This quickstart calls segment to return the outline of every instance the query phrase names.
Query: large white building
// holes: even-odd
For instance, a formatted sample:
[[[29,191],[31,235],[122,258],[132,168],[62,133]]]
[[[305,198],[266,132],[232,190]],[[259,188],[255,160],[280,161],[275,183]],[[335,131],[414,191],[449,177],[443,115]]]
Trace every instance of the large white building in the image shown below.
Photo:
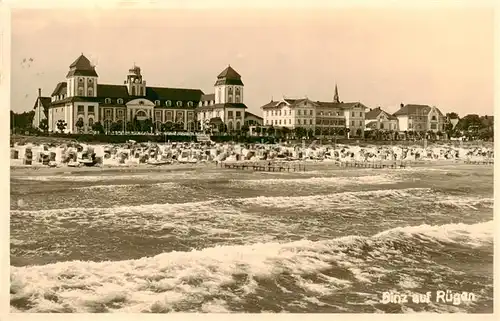
[[[314,130],[318,129],[320,133],[326,133],[334,128],[338,130],[341,128],[346,135],[348,131],[344,130],[349,128],[349,136],[362,136],[364,132],[364,118],[367,107],[359,102],[344,103],[339,100],[337,87],[335,87],[335,92],[333,101],[329,102],[313,101],[307,98],[295,99],[289,99],[285,98],[277,101],[272,100],[260,108],[263,110],[263,118],[264,126],[283,127],[291,129],[300,127],[309,130]]]
[[[157,130],[164,126],[181,130],[193,131],[203,125],[206,120],[214,122],[213,118],[220,120],[229,129],[239,129],[244,122],[246,106],[243,102],[243,85],[240,75],[229,66],[217,77],[214,94],[206,95],[199,89],[156,87],[148,87],[143,79],[140,68],[136,66],[131,68],[123,85],[100,84],[98,74],[87,58],[82,54],[71,65],[65,81],[58,84],[50,97],[39,97],[35,106],[35,112],[34,127],[39,127],[43,117],[47,117],[49,131],[58,131],[57,124],[60,120],[66,123],[65,133],[84,132],[90,132],[94,123],[99,122],[103,124],[105,128],[112,124],[121,123],[124,129],[127,122],[151,120]]]

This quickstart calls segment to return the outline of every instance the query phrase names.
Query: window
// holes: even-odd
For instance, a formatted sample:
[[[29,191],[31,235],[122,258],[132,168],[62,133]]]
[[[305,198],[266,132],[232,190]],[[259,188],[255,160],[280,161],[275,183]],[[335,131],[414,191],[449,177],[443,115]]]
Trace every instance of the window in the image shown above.
[[[124,111],[120,109],[118,110],[117,111],[117,117],[120,119],[122,119],[124,115]]]
[[[82,105],[78,105],[77,108],[77,113],[79,114],[83,114],[84,112],[84,106]]]
[[[301,124],[301,123],[300,119],[297,119],[297,124]]]
[[[83,82],[83,78],[78,78],[78,80],[81,84]]]
[[[168,121],[172,121],[172,118],[173,116],[171,111],[167,111],[166,114],[166,120]]]
[[[380,129],[384,129],[384,123],[380,123]]]
[[[363,113],[361,111],[359,115],[361,117],[363,117]]]
[[[88,106],[88,113],[94,113],[94,106]]]
[[[297,110],[297,115],[300,116],[301,114],[301,110]]]
[[[84,88],[83,87],[79,87],[78,90],[78,94],[79,96],[83,96],[84,94]]]
[[[279,123],[281,126],[281,120],[280,118]]]
[[[155,119],[157,120],[161,120],[161,111],[156,111],[155,114]]]
[[[359,126],[362,127],[363,125],[363,121],[359,121]]]
[[[119,98],[117,101],[118,104],[123,104],[123,99]]]
[[[166,106],[169,107],[170,107],[172,103],[170,102],[172,101],[168,100],[166,102]]]
[[[160,106],[160,101],[159,100],[155,100],[155,104],[156,106]]]
[[[355,112],[353,112],[351,113],[352,117],[355,117]]]
[[[88,83],[91,84],[93,83],[93,79],[92,78],[88,78]]]
[[[219,87],[218,92],[218,103],[221,103],[221,90]]]
[[[93,123],[93,118],[89,118],[88,121],[88,126],[91,127],[93,126],[94,122]]]
[[[106,109],[105,112],[105,118],[107,119],[111,119],[112,117],[112,110],[110,109]]]
[[[137,110],[136,116],[141,117],[147,117],[147,115],[145,111],[141,110],[139,110],[138,112]]]
[[[110,98],[106,98],[105,101],[106,104],[110,104],[111,103],[111,99]]]
[[[135,96],[136,95],[135,86],[133,86],[132,89],[132,96]]]
[[[190,100],[187,104],[188,107],[192,107],[193,106],[193,102],[191,101]]]
[[[240,118],[241,116],[241,112],[240,111],[236,111],[236,118]]]
[[[233,111],[228,111],[228,117],[231,118],[233,117]]]
[[[139,103],[139,105],[144,105],[144,101],[141,100]]]
[[[288,124],[291,124],[291,119],[289,119],[288,122]]]
[[[310,125],[314,124],[313,123],[312,119],[310,119]]]
[[[351,120],[351,125],[354,126],[355,124],[354,119],[352,122]]]
[[[310,110],[310,114],[312,117],[313,113],[313,110]]]
[[[193,120],[193,112],[189,112],[188,115],[188,120]]]
[[[436,120],[436,116],[434,114],[432,117],[433,122],[434,121]]]
[[[93,88],[88,88],[88,96],[93,96]]]
[[[176,103],[178,107],[182,107],[182,101],[177,101],[177,103]]]
[[[435,130],[436,129],[437,129],[436,123],[431,123],[431,129]]]

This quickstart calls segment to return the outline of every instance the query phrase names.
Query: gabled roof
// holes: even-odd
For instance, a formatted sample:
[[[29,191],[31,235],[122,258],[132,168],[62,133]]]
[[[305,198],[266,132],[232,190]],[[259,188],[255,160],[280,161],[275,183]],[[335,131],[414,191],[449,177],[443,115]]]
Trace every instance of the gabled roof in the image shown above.
[[[35,100],[34,108],[32,109],[36,109],[38,106],[38,102],[40,101],[43,108],[43,111],[46,117],[48,116],[48,112],[49,108],[51,105],[51,97],[37,97],[36,102]]]
[[[397,116],[401,116],[413,114],[417,114],[426,115],[430,112],[431,108],[429,105],[428,105],[407,104],[402,107],[396,112],[392,115]]]
[[[389,120],[397,120],[397,117],[394,116],[381,109],[380,107],[377,107],[365,113],[365,118],[366,120],[377,119],[377,116],[378,118],[381,113],[385,114]]]
[[[254,114],[247,111],[245,111],[245,118],[248,116],[257,118],[262,120],[263,118],[259,116]]]
[[[94,67],[88,59],[82,54],[70,65],[70,70],[68,73],[66,77],[77,76],[91,76],[98,77]]]
[[[59,83],[58,83],[51,96],[62,95],[64,94],[65,96],[67,93],[67,83],[65,82],[61,82]]]
[[[383,112],[380,107],[377,107],[365,113],[365,119],[367,120],[371,119],[375,119]]]

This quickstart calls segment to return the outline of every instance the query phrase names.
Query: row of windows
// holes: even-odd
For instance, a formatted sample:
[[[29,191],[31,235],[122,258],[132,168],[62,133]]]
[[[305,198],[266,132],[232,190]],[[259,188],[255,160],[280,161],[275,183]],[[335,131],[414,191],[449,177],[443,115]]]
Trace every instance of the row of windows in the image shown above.
[[[81,83],[85,82],[84,81],[84,79],[82,78],[78,78],[78,82]],[[91,84],[93,83],[93,79],[92,78],[88,78],[88,83]]]
[[[356,117],[355,114],[354,110],[352,113],[351,111],[351,117]],[[359,112],[359,117],[363,117],[363,112]]]
[[[287,124],[291,125],[292,123],[292,119],[288,119],[280,120],[282,119],[276,120],[268,120],[268,118],[266,121],[266,125],[287,125]],[[296,123],[300,125],[300,124],[307,125],[309,121],[309,125],[313,125],[313,120],[311,119],[304,119],[302,120],[298,118]]]
[[[356,121],[352,120],[351,122],[351,126],[356,126],[355,123],[356,125]],[[360,127],[364,126],[364,121],[359,121],[359,126],[362,126]]]
[[[172,105],[172,101],[168,100],[164,103],[167,107],[171,107]],[[105,104],[111,104],[112,102],[111,98],[106,98],[105,100]],[[176,104],[177,107],[181,107],[183,106],[183,102],[181,101],[177,101]],[[155,100],[155,105],[157,106],[161,106],[161,104],[160,100]],[[119,98],[118,100],[117,98],[117,104],[123,104],[123,99]],[[188,107],[193,107],[193,105],[194,105],[192,101],[187,102],[187,104]],[[141,105],[145,103],[142,100],[140,103]]]
[[[240,118],[241,117],[241,113],[240,111],[236,111],[235,114],[236,114],[236,118]],[[228,117],[231,118],[233,117],[233,111],[228,111]]]
[[[288,112],[285,110],[272,110],[270,111],[266,111],[266,116],[288,116],[292,115],[292,110],[288,110]],[[334,112],[326,112],[320,111],[315,114],[321,116],[325,115],[332,116],[340,116],[344,115],[340,111]],[[301,109],[297,110],[297,116],[301,116],[301,115],[305,116],[309,115],[311,116],[315,115],[313,110],[299,110]],[[352,113],[352,117],[356,117],[353,111]],[[361,111],[360,113],[360,117],[362,117],[363,113]]]

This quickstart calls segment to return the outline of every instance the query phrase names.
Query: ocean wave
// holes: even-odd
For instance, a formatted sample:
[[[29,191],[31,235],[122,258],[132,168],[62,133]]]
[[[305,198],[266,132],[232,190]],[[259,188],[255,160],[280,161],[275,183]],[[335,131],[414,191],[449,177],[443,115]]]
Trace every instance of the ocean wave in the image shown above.
[[[294,178],[255,179],[243,180],[239,179],[231,180],[231,184],[240,186],[242,185],[253,186],[291,184],[310,185],[332,185],[339,186],[365,184],[389,184],[401,181],[393,175],[365,175],[367,176],[345,177],[316,177]]]
[[[323,297],[345,290],[351,291],[361,284],[365,287],[377,282],[388,274],[386,261],[397,271],[398,281],[403,281],[411,272],[404,274],[398,266],[408,267],[415,259],[426,257],[425,251],[436,242],[458,243],[464,246],[492,245],[493,239],[493,220],[472,225],[454,224],[435,226],[424,225],[395,228],[368,237],[350,236],[317,242],[307,240],[285,243],[264,243],[236,246],[220,246],[187,252],[171,252],[134,260],[107,262],[91,262],[71,261],[39,266],[11,267],[11,308],[28,312],[163,312],[176,311],[219,312],[231,310],[247,298],[262,297],[266,293],[274,298],[284,292],[278,288],[285,288],[296,302],[312,295],[321,301]],[[427,265],[429,278],[451,272],[449,267],[444,268],[437,263]],[[419,287],[417,278],[410,283],[401,283],[402,288]],[[267,286],[281,292],[264,291]],[[289,282],[281,282],[284,278]],[[302,289],[300,293],[295,289]]]

